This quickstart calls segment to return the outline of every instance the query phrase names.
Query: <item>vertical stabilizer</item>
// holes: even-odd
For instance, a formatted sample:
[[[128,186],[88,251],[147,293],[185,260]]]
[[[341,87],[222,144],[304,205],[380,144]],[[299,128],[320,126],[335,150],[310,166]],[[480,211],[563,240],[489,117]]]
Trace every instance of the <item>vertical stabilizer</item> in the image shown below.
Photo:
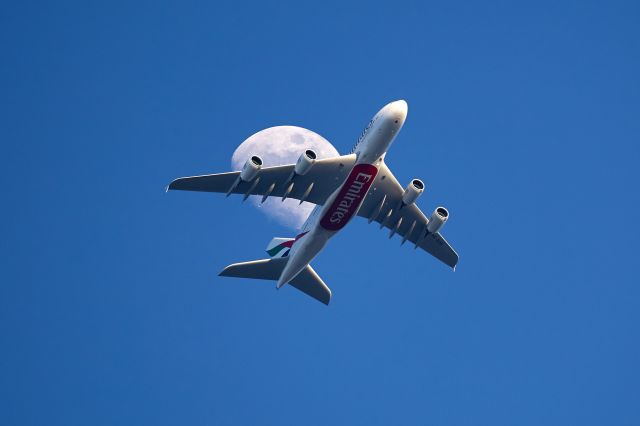
[[[268,253],[271,258],[280,258],[288,256],[290,250],[292,246],[295,241],[295,238],[273,238],[266,248],[266,252]]]

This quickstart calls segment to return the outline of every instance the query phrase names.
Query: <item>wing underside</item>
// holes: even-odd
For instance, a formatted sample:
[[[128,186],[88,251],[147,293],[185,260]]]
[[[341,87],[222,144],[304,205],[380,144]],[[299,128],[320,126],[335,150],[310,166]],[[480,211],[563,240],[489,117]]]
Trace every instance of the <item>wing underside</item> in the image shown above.
[[[359,216],[364,217],[370,222],[375,222],[388,229],[390,238],[396,234],[400,235],[402,244],[408,241],[413,244],[415,248],[419,247],[454,269],[460,257],[439,232],[429,233],[427,229],[428,219],[416,204],[403,205],[402,198],[404,189],[383,161],[375,181],[358,213]]]
[[[234,172],[178,178],[168,186],[166,190],[181,190],[241,194],[247,197],[251,195],[282,197],[290,198],[320,205],[324,203],[329,196],[344,180],[355,162],[355,155],[351,154],[317,161],[308,173],[304,175],[297,175],[293,173],[295,164],[262,168],[251,182],[238,181],[240,172]]]
[[[246,198],[251,195],[263,196],[263,200],[270,196],[293,199],[323,205],[327,199],[344,181],[355,163],[356,158],[355,154],[351,154],[317,161],[309,172],[303,176],[293,173],[295,164],[262,168],[251,182],[239,181],[239,172],[234,172],[178,178],[168,186],[166,190],[181,190],[241,194]],[[390,230],[390,237],[396,234],[400,235],[402,244],[408,241],[413,244],[415,248],[419,247],[454,269],[460,257],[439,232],[431,233],[427,230],[428,219],[416,204],[402,205],[402,197],[404,189],[383,161],[374,183],[357,214]]]

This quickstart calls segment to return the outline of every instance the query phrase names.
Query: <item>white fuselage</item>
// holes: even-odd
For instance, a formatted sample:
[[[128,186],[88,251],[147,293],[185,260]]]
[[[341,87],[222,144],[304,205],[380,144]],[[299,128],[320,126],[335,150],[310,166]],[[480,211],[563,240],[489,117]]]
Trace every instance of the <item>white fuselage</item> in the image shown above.
[[[308,265],[320,252],[325,246],[330,238],[342,229],[357,213],[375,180],[378,172],[378,168],[391,144],[404,124],[407,114],[407,103],[402,100],[391,103],[382,108],[369,123],[355,145],[353,151],[356,155],[356,161],[351,171],[341,186],[336,189],[323,205],[316,206],[303,226],[299,235],[291,248],[288,261],[277,283],[278,288],[290,281]]]

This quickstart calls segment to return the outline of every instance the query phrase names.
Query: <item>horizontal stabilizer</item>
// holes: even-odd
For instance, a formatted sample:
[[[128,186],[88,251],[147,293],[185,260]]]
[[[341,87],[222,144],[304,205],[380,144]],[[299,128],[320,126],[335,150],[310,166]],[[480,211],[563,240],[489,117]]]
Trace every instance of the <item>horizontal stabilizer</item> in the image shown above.
[[[236,263],[228,266],[218,275],[222,276],[269,280],[278,280],[289,258],[280,258],[264,259],[246,262]],[[331,291],[313,269],[309,264],[288,284],[328,306],[331,298]]]

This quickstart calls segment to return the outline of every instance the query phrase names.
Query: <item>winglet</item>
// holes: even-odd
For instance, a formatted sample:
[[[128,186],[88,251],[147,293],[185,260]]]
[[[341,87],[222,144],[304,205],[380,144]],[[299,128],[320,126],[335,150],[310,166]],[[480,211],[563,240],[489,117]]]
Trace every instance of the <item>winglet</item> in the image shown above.
[[[169,184],[165,186],[165,192],[167,192],[176,188],[175,187],[174,185],[182,178],[178,178],[173,180],[169,183]]]

